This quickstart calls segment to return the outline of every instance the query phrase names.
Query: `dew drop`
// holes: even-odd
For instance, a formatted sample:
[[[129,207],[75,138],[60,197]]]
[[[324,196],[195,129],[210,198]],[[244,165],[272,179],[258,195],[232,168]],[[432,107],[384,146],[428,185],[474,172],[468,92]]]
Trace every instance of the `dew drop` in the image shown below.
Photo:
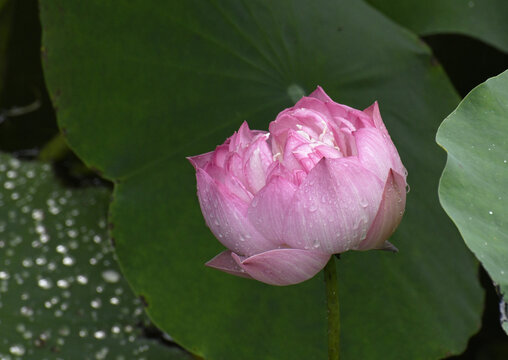
[[[9,350],[12,355],[21,356],[25,354],[25,349],[22,345],[18,344],[16,345],[12,345],[9,349]]]
[[[102,276],[105,281],[109,283],[115,283],[119,281],[120,279],[120,275],[117,271],[110,269],[111,270],[106,270],[102,272]]]
[[[106,333],[104,331],[100,330],[94,332],[94,337],[97,339],[104,339],[106,337]]]
[[[65,256],[62,260],[62,263],[67,266],[70,266],[74,265],[75,261],[73,257],[69,256]]]
[[[52,283],[50,279],[42,278],[38,280],[38,286],[45,290],[52,288]]]
[[[49,271],[53,271],[56,270],[56,264],[54,262],[50,262],[49,264],[48,262],[47,268]]]
[[[41,234],[47,233],[46,232],[46,230],[44,226],[39,224],[35,228],[36,233],[40,235]]]
[[[32,218],[37,221],[39,221],[43,220],[44,216],[43,211],[39,209],[34,209],[32,212]]]
[[[12,181],[6,181],[4,184],[4,188],[8,190],[10,190],[14,189],[15,185],[14,184]]]
[[[67,252],[67,248],[63,245],[62,246],[61,244],[56,247],[56,251],[61,254],[63,254]]]
[[[24,316],[28,317],[32,316],[34,312],[33,309],[27,306],[22,306],[20,309],[20,314]]]
[[[40,235],[40,241],[43,245],[44,244],[48,242],[50,238],[49,235],[48,235],[44,233]]]
[[[47,259],[45,257],[41,256],[41,257],[36,258],[35,263],[40,266],[42,266],[46,264],[47,263]]]
[[[86,285],[88,282],[88,278],[86,276],[82,275],[78,275],[76,279],[78,283],[82,285]]]
[[[76,238],[78,236],[78,232],[76,231],[77,230],[71,229],[67,231],[67,235],[71,238]]]
[[[112,297],[110,300],[110,303],[113,305],[118,305],[120,303],[120,299],[116,297]]]
[[[102,303],[100,299],[98,298],[94,299],[93,299],[90,304],[92,308],[97,309],[101,307]]]
[[[57,286],[60,288],[65,289],[69,287],[69,282],[67,280],[63,279],[59,279],[57,282]]]

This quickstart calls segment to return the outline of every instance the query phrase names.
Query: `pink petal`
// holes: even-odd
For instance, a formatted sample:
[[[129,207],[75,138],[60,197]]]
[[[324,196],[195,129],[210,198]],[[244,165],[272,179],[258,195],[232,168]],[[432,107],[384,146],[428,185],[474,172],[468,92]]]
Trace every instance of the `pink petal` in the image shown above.
[[[368,108],[364,110],[364,113],[371,117],[375,127],[381,131],[384,140],[387,148],[389,149],[393,169],[400,174],[406,177],[407,172],[401,161],[400,157],[395,146],[392,141],[383,121],[380,112],[378,103],[376,102]]]
[[[334,122],[340,127],[343,123],[347,127],[357,129],[364,127],[369,127],[373,126],[372,120],[368,115],[361,111],[350,107],[345,105],[340,104],[333,102],[329,102],[327,106],[332,116]]]
[[[363,112],[372,118],[373,123],[375,127],[379,129],[384,133],[388,134],[387,130],[382,119],[379,108],[379,104],[376,100],[370,107],[366,108]]]
[[[253,278],[243,270],[232,257],[232,252],[229,250],[227,250],[222,252],[209,261],[204,265],[230,274],[241,277],[248,278]]]
[[[343,156],[340,150],[339,150],[334,147],[326,145],[319,145],[314,147],[314,152],[315,152],[319,154],[319,158],[323,157],[330,158],[338,158],[343,157]]]
[[[242,184],[247,184],[245,177],[243,159],[238,153],[234,152],[230,152],[228,157],[225,163],[224,169],[227,174],[235,176]]]
[[[381,132],[375,128],[362,128],[353,133],[356,142],[358,154],[361,163],[368,169],[376,174],[383,183],[385,182],[390,170],[394,166],[389,148],[386,144]]]
[[[244,121],[237,132],[236,132],[228,139],[230,140],[229,145],[229,151],[238,151],[243,148],[248,146],[253,138],[257,133],[250,130],[246,121]]]
[[[384,249],[390,247],[385,242],[392,234],[399,224],[403,216],[406,200],[406,183],[404,177],[391,169],[384,187],[382,199],[375,218],[368,232],[366,239],[360,243],[357,250]]]
[[[330,254],[343,252],[349,249],[354,249],[365,237],[368,229],[373,221],[380,203],[383,189],[383,184],[375,174],[365,169],[356,157],[335,159],[322,159],[311,171],[295,193],[287,214],[284,230],[287,244],[294,248],[307,249],[317,249]]]
[[[210,161],[212,157],[214,152],[210,152],[194,156],[187,157],[187,158],[196,170],[199,168],[204,168],[209,161]]]
[[[267,180],[267,184],[275,177],[281,177],[294,184],[297,184],[295,177],[292,171],[288,170],[281,162],[277,161],[274,161],[270,166],[268,170]]]
[[[252,200],[253,196],[245,187],[240,179],[239,179],[233,174],[228,172],[222,168],[212,164],[208,164],[203,170],[213,179],[217,182],[221,184],[226,188],[228,192],[235,195],[242,200],[247,203],[248,203]]]
[[[298,108],[296,106],[283,111],[277,116],[276,120],[270,123],[269,130],[275,142],[271,145],[275,148],[272,150],[276,153],[281,151],[285,146],[287,140],[288,132],[292,131],[302,134],[309,142],[310,138],[318,139],[323,132],[324,129],[329,128],[329,123],[331,119],[329,116],[329,112],[325,109],[326,113],[322,113],[318,110],[306,108]]]
[[[243,258],[233,253],[232,256],[240,267],[244,269],[251,277],[259,281],[272,285],[282,286],[296,284],[309,279],[316,275],[328,262],[330,255],[316,251],[311,251],[296,249],[291,249],[276,249],[261,253],[247,258]]]
[[[302,145],[307,144],[307,141],[300,135],[296,131],[290,130],[287,133],[287,141],[285,142],[285,146],[283,150],[283,154],[282,161],[285,167],[292,170],[299,170],[303,169],[300,161],[296,158],[294,153],[295,149]]]
[[[213,153],[212,158],[210,162],[211,163],[224,169],[225,163],[230,154],[229,149],[229,145],[226,143],[216,147],[215,151]]]
[[[297,159],[300,165],[306,172],[310,172],[315,166],[323,157],[320,153],[315,151],[313,146],[309,143],[304,143],[293,150],[293,155],[295,159]]]
[[[331,127],[335,140],[335,141],[339,148],[343,156],[356,156],[358,153],[356,142],[354,136],[350,130],[351,129],[343,130],[342,124],[340,127],[335,124],[334,123]]]
[[[266,186],[255,195],[248,209],[248,218],[258,231],[266,238],[279,245],[284,243],[283,231],[284,219],[290,202],[297,187],[294,184],[280,176],[274,176]]]
[[[246,184],[251,192],[254,194],[260,190],[266,183],[266,179],[268,168],[274,162],[271,150],[267,143],[267,136],[261,135],[250,145],[244,155],[244,166],[243,168],[245,176]]]
[[[324,102],[333,102],[333,101],[325,92],[322,88],[322,87],[318,85],[317,88],[308,96],[315,98]]]
[[[247,213],[248,203],[233,195],[224,185],[213,180],[205,171],[198,169],[196,174],[198,191],[198,196],[202,212],[205,219],[206,223],[212,232],[222,244],[236,253],[248,256],[257,253],[271,249],[275,247],[257,231],[254,228],[247,217]]]
[[[300,108],[313,110],[322,114],[326,117],[330,117],[328,109],[324,101],[312,95],[318,90],[315,90],[312,94],[307,97],[302,97],[291,109],[296,109]],[[283,114],[287,109],[279,114]],[[328,98],[330,102],[332,100]]]

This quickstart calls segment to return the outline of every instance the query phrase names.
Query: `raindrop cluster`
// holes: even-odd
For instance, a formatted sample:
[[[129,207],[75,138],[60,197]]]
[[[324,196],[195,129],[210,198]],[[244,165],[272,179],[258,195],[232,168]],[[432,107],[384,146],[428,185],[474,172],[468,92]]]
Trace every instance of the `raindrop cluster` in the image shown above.
[[[109,192],[100,188],[71,190],[62,188],[54,177],[50,165],[22,162],[9,156],[0,154],[0,327],[8,329],[0,339],[0,360],[35,359],[75,359],[77,354],[86,354],[86,359],[142,359],[163,358],[167,349],[158,343],[142,338],[140,325],[148,323],[139,300],[131,291],[121,275],[110,244],[106,228],[106,217]]]

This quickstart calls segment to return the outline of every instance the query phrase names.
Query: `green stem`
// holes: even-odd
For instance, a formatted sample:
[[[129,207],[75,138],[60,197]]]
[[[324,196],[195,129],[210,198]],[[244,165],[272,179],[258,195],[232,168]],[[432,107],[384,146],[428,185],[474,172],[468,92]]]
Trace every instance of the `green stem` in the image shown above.
[[[340,351],[340,317],[338,293],[338,286],[334,255],[333,254],[324,269],[325,282],[326,284],[327,302],[328,324],[328,360],[338,360]]]

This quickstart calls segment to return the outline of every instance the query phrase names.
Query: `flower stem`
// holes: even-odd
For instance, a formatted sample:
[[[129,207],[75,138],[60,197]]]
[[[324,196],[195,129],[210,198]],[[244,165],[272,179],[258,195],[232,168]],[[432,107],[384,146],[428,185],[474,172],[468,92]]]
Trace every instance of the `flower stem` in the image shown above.
[[[338,286],[335,262],[335,256],[332,255],[324,270],[325,281],[326,285],[327,301],[328,327],[328,360],[338,360],[340,351],[340,317],[338,293]]]

